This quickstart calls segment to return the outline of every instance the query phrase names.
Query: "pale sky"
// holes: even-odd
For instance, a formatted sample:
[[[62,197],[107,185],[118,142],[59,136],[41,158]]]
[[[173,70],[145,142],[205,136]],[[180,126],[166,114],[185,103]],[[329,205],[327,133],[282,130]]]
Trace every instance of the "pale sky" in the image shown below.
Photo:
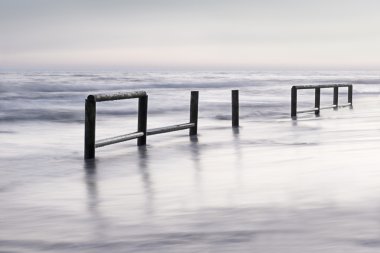
[[[71,70],[102,69],[106,70],[119,69],[249,69],[380,69],[380,0],[374,0],[218,0],[32,0],[0,0],[0,69],[56,69]]]

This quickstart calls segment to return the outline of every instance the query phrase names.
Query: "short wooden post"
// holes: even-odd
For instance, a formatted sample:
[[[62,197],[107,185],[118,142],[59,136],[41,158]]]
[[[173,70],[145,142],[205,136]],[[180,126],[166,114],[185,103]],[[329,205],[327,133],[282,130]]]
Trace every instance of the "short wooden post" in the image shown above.
[[[94,159],[95,157],[95,144],[96,112],[96,101],[94,96],[93,95],[89,95],[86,100],[85,103],[85,137],[84,158],[87,159]]]
[[[231,91],[232,107],[232,127],[239,127],[239,90],[233,90]]]
[[[190,123],[194,123],[194,126],[190,128],[189,133],[189,135],[197,135],[198,117],[198,108],[199,92],[197,91],[191,91],[190,110]]]
[[[320,113],[320,88],[315,88],[315,108],[317,108],[319,109],[315,110],[315,115],[319,115]]]
[[[352,100],[353,94],[353,87],[354,86],[350,85],[348,87],[348,103],[352,104],[351,105],[352,108],[353,103],[352,105],[353,98]]]
[[[147,95],[145,96],[139,97],[138,108],[138,132],[142,132],[145,134],[142,136],[137,138],[137,145],[139,146],[146,145],[147,127],[147,115],[148,101],[148,97]]]
[[[291,116],[294,120],[297,116],[297,89],[294,85],[291,89]]]
[[[338,87],[334,87],[333,101],[333,105],[335,105],[334,110],[338,110]]]

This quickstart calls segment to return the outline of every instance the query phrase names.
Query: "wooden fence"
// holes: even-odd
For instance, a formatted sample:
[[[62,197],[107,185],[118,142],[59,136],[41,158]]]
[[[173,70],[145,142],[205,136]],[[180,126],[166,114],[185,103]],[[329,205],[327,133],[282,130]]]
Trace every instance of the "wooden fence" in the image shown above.
[[[314,112],[316,116],[320,114],[320,110],[325,109],[330,109],[332,108],[336,110],[340,107],[350,106],[352,109],[352,98],[353,88],[352,84],[334,84],[332,85],[310,85],[296,86],[292,86],[291,91],[291,116],[293,119],[297,119],[297,113]],[[297,91],[303,89],[315,89],[315,97],[314,108],[303,110],[297,111]],[[320,102],[321,95],[320,90],[325,88],[333,88],[333,100],[332,105],[321,107]],[[348,87],[348,99],[346,104],[338,105],[339,92],[339,88]]]
[[[84,155],[84,159],[91,159],[95,158],[95,149],[101,147],[109,145],[134,139],[137,139],[137,146],[146,145],[147,136],[165,133],[180,130],[189,129],[189,135],[197,135],[198,129],[198,113],[199,91],[191,91],[190,106],[190,118],[189,122],[180,124],[151,129],[147,129],[148,105],[148,94],[144,91],[136,91],[134,92],[122,92],[111,94],[105,94],[89,95],[85,101],[85,132]],[[138,99],[138,126],[136,132],[126,134],[96,141],[96,104],[100,102],[116,100],[123,100],[125,99]],[[233,90],[231,94],[232,106],[232,127],[239,127],[239,95],[238,90]]]

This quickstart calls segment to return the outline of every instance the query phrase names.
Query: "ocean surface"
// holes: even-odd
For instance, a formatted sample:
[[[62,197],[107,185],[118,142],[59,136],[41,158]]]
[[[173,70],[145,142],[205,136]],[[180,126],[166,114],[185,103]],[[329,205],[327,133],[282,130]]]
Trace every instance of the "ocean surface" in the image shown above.
[[[352,71],[264,72],[227,72],[0,72],[0,252],[243,252],[380,252],[380,72]],[[189,138],[187,130],[147,137],[147,147],[137,147],[134,140],[96,149],[96,160],[87,162],[83,161],[84,117],[84,99],[90,94],[143,90],[149,94],[148,128],[152,128],[189,122],[190,90],[199,90],[199,116],[198,137]],[[323,110],[318,118],[311,113],[299,115],[297,122],[290,119],[290,89],[292,85],[331,84],[335,83],[354,84],[353,109]],[[124,100],[98,103],[96,139],[111,137],[137,131],[137,100]],[[240,128],[231,129],[231,89],[240,89]],[[299,91],[299,109],[313,108],[315,93],[311,90]],[[332,89],[324,89],[321,94],[323,106],[332,105]],[[341,88],[339,103],[347,103],[347,88]]]

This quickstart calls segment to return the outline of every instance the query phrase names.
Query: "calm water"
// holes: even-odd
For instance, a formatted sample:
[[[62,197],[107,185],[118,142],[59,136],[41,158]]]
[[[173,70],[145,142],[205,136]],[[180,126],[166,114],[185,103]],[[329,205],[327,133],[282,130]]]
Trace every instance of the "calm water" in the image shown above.
[[[380,73],[374,72],[208,72],[90,73],[0,73],[0,252],[250,252],[380,252],[380,155]],[[148,128],[188,122],[190,90],[200,90],[199,119],[199,136],[190,139],[185,131],[149,137],[147,147],[139,148],[131,141],[97,149],[97,160],[87,163],[83,162],[83,122],[84,99],[88,94],[132,90],[145,90],[149,93]],[[290,86],[297,84],[326,84],[331,83],[354,83],[354,111],[344,107],[337,112],[325,110],[318,119],[311,114],[304,114],[296,123],[289,120]],[[135,131],[137,106],[136,100],[102,103],[98,105],[97,126],[97,138],[109,137]],[[230,126],[230,89],[240,89],[241,113],[241,128],[233,130]],[[312,107],[313,91],[301,91],[300,96],[300,108]],[[322,105],[330,105],[332,100],[332,90],[322,91]],[[346,92],[343,88],[339,101],[346,101]]]

